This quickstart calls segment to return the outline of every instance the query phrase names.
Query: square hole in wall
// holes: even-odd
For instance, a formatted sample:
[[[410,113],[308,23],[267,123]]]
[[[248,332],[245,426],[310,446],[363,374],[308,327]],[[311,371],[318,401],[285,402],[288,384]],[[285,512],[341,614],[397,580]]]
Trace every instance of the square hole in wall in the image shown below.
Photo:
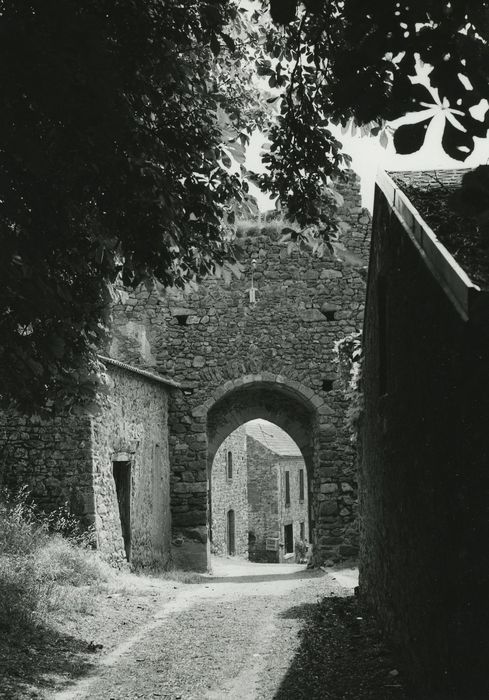
[[[329,379],[323,379],[322,384],[322,390],[325,391],[331,391],[333,388],[333,380]]]
[[[189,317],[189,315],[181,314],[175,316],[179,325],[182,326],[187,325],[187,321]]]

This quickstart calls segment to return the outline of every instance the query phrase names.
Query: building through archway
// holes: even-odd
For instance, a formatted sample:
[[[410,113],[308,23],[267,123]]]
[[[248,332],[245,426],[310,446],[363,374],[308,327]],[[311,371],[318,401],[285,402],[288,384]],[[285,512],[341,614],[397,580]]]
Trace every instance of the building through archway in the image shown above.
[[[209,530],[212,554],[218,556],[235,555],[257,562],[280,563],[306,562],[309,538],[309,504],[308,483],[306,466],[300,449],[287,433],[271,422],[258,419],[246,423],[235,430],[221,443],[213,459],[209,477]],[[227,516],[232,511],[235,515],[232,543],[229,536],[230,529],[227,525]]]

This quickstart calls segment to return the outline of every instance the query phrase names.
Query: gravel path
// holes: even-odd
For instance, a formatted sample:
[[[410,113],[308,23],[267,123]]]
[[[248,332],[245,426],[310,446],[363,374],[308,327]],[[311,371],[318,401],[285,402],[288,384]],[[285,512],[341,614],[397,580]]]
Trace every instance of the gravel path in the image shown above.
[[[93,594],[93,607],[51,619],[52,623],[8,639],[0,637],[0,700],[127,700],[159,698],[174,700],[428,700],[406,695],[396,662],[373,621],[352,594],[356,581],[356,570],[347,568],[340,571],[305,570],[304,566],[255,564],[230,558],[216,562],[214,577],[189,577],[197,583],[131,575],[120,577],[108,591]]]
[[[283,576],[283,572],[266,576],[238,575],[184,587],[177,592],[175,599],[158,610],[154,618],[112,651],[101,657],[95,672],[72,687],[51,696],[54,700],[131,700],[137,698],[165,698],[173,700],[200,700],[272,698],[278,689],[298,646],[298,631],[304,621],[294,612],[302,606],[313,604],[326,595],[345,595],[348,591],[322,572],[300,570]]]

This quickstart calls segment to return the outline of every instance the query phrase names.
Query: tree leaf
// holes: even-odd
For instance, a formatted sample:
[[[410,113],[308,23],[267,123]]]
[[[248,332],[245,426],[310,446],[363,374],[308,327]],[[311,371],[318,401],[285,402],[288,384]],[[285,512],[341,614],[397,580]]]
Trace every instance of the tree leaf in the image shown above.
[[[423,145],[427,130],[432,118],[412,124],[406,124],[398,127],[394,133],[394,147],[399,154],[410,154],[418,151]]]

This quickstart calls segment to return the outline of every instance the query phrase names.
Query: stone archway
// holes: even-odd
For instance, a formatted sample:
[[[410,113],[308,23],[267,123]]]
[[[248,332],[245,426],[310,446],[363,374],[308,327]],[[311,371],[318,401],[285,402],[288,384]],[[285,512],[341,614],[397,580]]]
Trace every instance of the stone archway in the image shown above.
[[[171,509],[175,565],[187,568],[203,569],[207,568],[208,474],[209,442],[215,439],[207,424],[217,413],[216,403],[244,395],[244,388],[252,384],[297,402],[298,410],[314,416],[313,440],[296,426],[281,425],[301,445],[313,476],[315,532],[318,561],[337,560],[355,553],[358,540],[356,517],[357,481],[355,455],[345,417],[347,408],[335,350],[338,340],[362,328],[365,286],[363,266],[366,262],[368,215],[360,206],[358,183],[354,179],[345,186],[345,204],[339,215],[350,227],[342,239],[349,252],[345,259],[318,257],[311,251],[288,251],[276,223],[242,225],[237,231],[236,244],[242,264],[242,275],[226,280],[208,277],[195,290],[139,291],[115,313],[115,336],[111,352],[136,365],[151,363],[153,370],[167,375],[180,384],[181,392],[175,391],[168,405],[169,454],[171,473]],[[262,412],[278,424],[288,419],[276,409]],[[252,263],[256,298],[250,303],[250,276]],[[243,408],[236,420],[259,415]],[[134,336],[135,327],[142,329],[140,335]]]
[[[212,465],[212,460],[219,446],[229,434],[245,422],[257,418],[262,418],[274,423],[290,435],[302,452],[310,479],[314,476],[315,456],[317,465],[318,456],[314,451],[315,437],[319,430],[319,418],[318,409],[325,405],[324,400],[298,382],[287,382],[283,377],[266,373],[265,375],[249,375],[234,381],[226,382],[226,393],[216,392],[218,397],[207,411],[207,434],[208,466]]]
[[[316,396],[311,396],[312,392],[295,381],[293,386],[281,377],[271,375],[266,379],[251,375],[231,383],[232,387],[212,405],[207,414],[207,429],[208,517],[209,533],[211,541],[210,527],[213,516],[213,478],[212,469],[215,455],[220,445],[239,427],[251,420],[258,418],[267,420],[284,430],[294,441],[302,453],[307,473],[308,497],[307,530],[311,543],[315,541],[315,517],[319,504],[314,495],[317,491],[317,478],[319,461],[318,440],[320,421],[318,410],[324,403],[322,399]]]
[[[206,467],[207,482],[206,487],[195,492],[195,487],[190,483],[188,487],[182,486],[184,496],[189,503],[188,493],[193,494],[195,505],[195,518],[189,516],[188,509],[184,515],[183,522],[189,525],[178,528],[177,546],[174,550],[174,560],[179,565],[206,570],[210,563],[210,547],[208,535],[209,517],[209,473],[213,458],[220,444],[240,425],[255,418],[264,418],[284,429],[297,444],[303,455],[307,470],[310,493],[310,531],[313,545],[323,556],[329,545],[333,549],[340,541],[331,530],[338,527],[339,489],[335,476],[326,471],[328,454],[335,437],[335,428],[330,422],[333,412],[324,399],[300,382],[266,372],[258,375],[249,375],[228,381],[213,392],[212,397],[192,411],[195,431],[202,430],[195,438],[201,445],[202,465]]]

